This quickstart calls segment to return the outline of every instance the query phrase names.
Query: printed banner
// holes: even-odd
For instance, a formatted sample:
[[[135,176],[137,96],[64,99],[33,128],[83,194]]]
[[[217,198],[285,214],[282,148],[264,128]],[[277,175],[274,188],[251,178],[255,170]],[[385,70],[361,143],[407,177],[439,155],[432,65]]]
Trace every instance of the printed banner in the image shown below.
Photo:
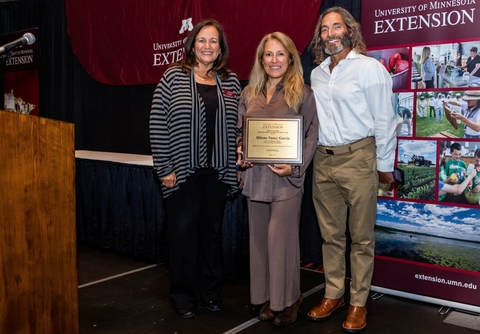
[[[446,307],[448,302],[464,304],[466,309],[480,311],[480,78],[480,18],[479,5],[470,0],[434,1],[421,3],[416,0],[406,0],[400,6],[396,0],[383,1],[363,0],[362,5],[362,31],[368,47],[367,54],[381,62],[392,76],[394,92],[394,104],[397,115],[397,145],[396,168],[404,179],[393,188],[380,189],[376,227],[376,247],[375,270],[372,284],[377,287],[441,300]]]
[[[398,2],[386,0],[381,2],[365,1],[369,4],[362,3],[362,28],[367,46],[405,45],[435,41],[457,40],[461,35],[461,39],[478,38],[478,12],[477,5],[475,0],[420,1],[416,0],[409,0]]]
[[[255,51],[261,39],[265,34],[276,31],[281,31],[290,36],[301,53],[308,44],[318,19],[322,0],[306,1],[300,5],[297,1],[247,0],[241,2],[221,0],[210,1],[190,0],[145,0],[141,1],[113,0],[96,1],[92,0],[79,1],[67,0],[66,5],[68,32],[71,39],[73,51],[86,71],[96,80],[102,83],[114,85],[129,85],[158,83],[163,73],[169,65],[183,58],[183,43],[194,25],[205,19],[212,18],[218,20],[224,28],[230,51],[230,67],[236,73],[240,80],[247,80],[254,61]]]
[[[17,46],[12,45],[10,50],[0,54],[4,68],[4,110],[25,114],[39,115],[39,94],[38,75],[37,36],[37,28],[30,29],[11,33],[3,35],[2,39],[4,46],[20,39],[24,38],[25,34],[32,34],[27,36],[28,41],[24,41]]]

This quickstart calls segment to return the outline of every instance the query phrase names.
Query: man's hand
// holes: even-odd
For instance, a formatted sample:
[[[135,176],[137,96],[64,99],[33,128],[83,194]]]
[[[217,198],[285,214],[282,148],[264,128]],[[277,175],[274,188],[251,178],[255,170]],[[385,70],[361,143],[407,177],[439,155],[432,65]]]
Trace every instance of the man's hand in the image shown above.
[[[394,181],[393,177],[392,172],[384,172],[378,171],[379,182],[381,183],[390,184],[394,183]]]

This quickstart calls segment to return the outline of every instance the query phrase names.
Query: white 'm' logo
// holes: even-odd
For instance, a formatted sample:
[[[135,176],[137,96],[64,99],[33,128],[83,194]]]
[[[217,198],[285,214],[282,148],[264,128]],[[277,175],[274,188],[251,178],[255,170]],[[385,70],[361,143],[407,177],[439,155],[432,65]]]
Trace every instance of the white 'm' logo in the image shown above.
[[[185,20],[182,20],[182,25],[180,30],[179,33],[180,34],[184,33],[187,29],[189,31],[193,30],[192,18],[189,18]]]

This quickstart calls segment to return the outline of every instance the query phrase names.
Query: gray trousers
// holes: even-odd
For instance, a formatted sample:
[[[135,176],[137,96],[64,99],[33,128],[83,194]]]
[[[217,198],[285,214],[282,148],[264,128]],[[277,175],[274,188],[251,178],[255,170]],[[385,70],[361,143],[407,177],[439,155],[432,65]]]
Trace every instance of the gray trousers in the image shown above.
[[[250,254],[251,300],[252,304],[262,304],[270,300],[270,309],[274,311],[282,311],[296,302],[300,296],[300,262],[299,231],[302,191],[289,200],[276,202],[263,202],[251,201],[248,197]]]

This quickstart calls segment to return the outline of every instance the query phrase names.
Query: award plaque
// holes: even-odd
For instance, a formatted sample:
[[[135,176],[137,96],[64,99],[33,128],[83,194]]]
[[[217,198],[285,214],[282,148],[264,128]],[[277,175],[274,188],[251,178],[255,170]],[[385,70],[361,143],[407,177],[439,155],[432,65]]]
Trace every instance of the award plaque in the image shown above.
[[[252,162],[272,164],[277,163],[303,164],[303,116],[289,115],[273,116],[261,115],[263,116],[244,115],[243,130],[243,146],[244,160]]]

